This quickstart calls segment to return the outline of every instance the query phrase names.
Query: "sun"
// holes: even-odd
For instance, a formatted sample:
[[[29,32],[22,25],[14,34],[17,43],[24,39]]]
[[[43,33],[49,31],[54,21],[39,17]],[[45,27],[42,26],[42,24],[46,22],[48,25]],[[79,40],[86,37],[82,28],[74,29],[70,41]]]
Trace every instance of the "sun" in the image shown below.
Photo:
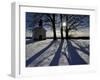
[[[63,22],[62,25],[64,28],[66,26],[66,22]]]

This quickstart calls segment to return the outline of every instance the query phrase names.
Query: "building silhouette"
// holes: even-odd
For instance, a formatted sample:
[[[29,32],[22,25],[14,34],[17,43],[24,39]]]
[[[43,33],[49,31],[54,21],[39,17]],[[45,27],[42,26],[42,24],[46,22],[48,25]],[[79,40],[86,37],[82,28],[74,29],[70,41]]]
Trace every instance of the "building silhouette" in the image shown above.
[[[32,39],[33,41],[36,40],[45,40],[46,38],[46,31],[44,27],[43,29],[43,23],[41,19],[40,18],[39,25],[39,26],[33,29]]]

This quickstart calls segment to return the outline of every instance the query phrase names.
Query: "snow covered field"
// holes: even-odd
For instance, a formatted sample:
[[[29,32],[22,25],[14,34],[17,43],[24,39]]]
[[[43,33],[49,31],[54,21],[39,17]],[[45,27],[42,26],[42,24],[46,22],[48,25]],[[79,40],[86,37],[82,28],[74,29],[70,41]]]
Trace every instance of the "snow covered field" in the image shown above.
[[[26,66],[30,67],[39,66],[52,66],[61,65],[59,66],[64,65],[73,65],[84,64],[88,64],[89,62],[89,40],[72,40],[74,39],[68,40],[69,41],[59,39],[55,41],[54,41],[51,39],[47,39],[45,40],[39,41],[32,43],[26,45]]]

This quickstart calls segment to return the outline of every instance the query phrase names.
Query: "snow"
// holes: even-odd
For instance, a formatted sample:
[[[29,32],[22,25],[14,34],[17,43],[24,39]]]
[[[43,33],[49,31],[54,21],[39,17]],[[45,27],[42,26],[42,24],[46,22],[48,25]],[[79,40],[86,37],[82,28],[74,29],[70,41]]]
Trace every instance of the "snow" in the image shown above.
[[[82,52],[81,49],[78,49],[77,51],[79,55],[80,55],[83,60],[85,60],[85,62],[89,63],[89,44],[89,40],[74,40],[76,43],[80,45],[81,45],[82,49],[83,47],[85,51],[86,50],[88,53],[88,54],[84,54],[83,50]],[[78,45],[77,46],[77,48],[80,48]],[[75,45],[75,43],[71,43],[74,45]]]
[[[47,39],[45,40],[39,41],[29,44],[26,45],[26,60],[29,60],[33,55],[33,58],[36,54],[40,54],[40,55],[37,56],[36,59],[33,60],[28,66],[28,67],[41,66],[50,66],[50,64],[52,61],[59,52],[58,50],[59,48],[61,44],[61,39],[59,39],[55,41],[54,41],[51,39]],[[63,65],[70,65],[70,61],[73,60],[73,57],[71,56],[72,52],[71,54],[68,50],[68,46],[70,49],[71,47],[76,50],[78,57],[80,57],[87,65],[89,62],[89,40],[80,40],[82,39],[76,40],[69,40],[69,42],[70,42],[72,46],[70,47],[69,47],[67,42],[64,38],[64,43],[63,41],[62,46],[60,54],[60,58],[56,60],[60,60],[58,61],[58,65],[62,66]],[[41,54],[40,53],[38,52],[41,52]],[[75,53],[73,52],[74,55]],[[42,49],[42,53],[41,51]],[[58,53],[56,52],[58,51]]]
[[[54,53],[56,52],[58,47],[59,47],[59,44],[60,44],[60,40],[55,41],[53,44],[50,46],[50,48],[48,49],[35,60],[34,60],[30,66],[33,66],[34,65],[37,66],[39,62],[40,63],[40,62],[42,63],[41,61],[44,61],[45,60],[45,61],[48,61],[48,66],[50,63],[51,62],[52,58],[51,56],[54,56]],[[48,58],[48,57],[50,57]],[[49,59],[49,60],[48,59]],[[46,64],[45,65],[46,65]]]
[[[52,39],[46,39],[48,40],[39,41],[26,45],[26,57],[27,61],[31,56],[33,56],[38,52],[44,48],[49,44],[51,43]]]
[[[68,57],[67,47],[66,49],[67,43],[65,39],[64,41],[62,49],[62,52],[61,57],[59,61],[59,64],[62,65],[68,65],[69,64],[67,59],[65,58]]]

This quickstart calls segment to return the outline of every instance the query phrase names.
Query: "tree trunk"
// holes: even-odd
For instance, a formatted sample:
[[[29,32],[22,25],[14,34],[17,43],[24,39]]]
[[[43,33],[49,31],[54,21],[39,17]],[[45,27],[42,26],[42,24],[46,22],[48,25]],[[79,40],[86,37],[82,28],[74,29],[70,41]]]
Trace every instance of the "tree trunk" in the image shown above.
[[[57,39],[56,34],[55,22],[55,14],[53,14],[53,19],[52,23],[53,31],[54,38],[52,39],[56,40]]]
[[[68,35],[69,31],[66,26],[66,38],[67,40],[69,36]]]
[[[68,16],[66,16],[66,24],[67,22],[66,27],[66,38],[67,40],[69,36],[68,35],[69,32],[68,27]]]
[[[60,14],[61,24],[61,39],[65,39],[63,37],[63,31],[62,20],[62,14]]]
[[[63,28],[61,26],[61,39],[65,39],[63,37]]]

